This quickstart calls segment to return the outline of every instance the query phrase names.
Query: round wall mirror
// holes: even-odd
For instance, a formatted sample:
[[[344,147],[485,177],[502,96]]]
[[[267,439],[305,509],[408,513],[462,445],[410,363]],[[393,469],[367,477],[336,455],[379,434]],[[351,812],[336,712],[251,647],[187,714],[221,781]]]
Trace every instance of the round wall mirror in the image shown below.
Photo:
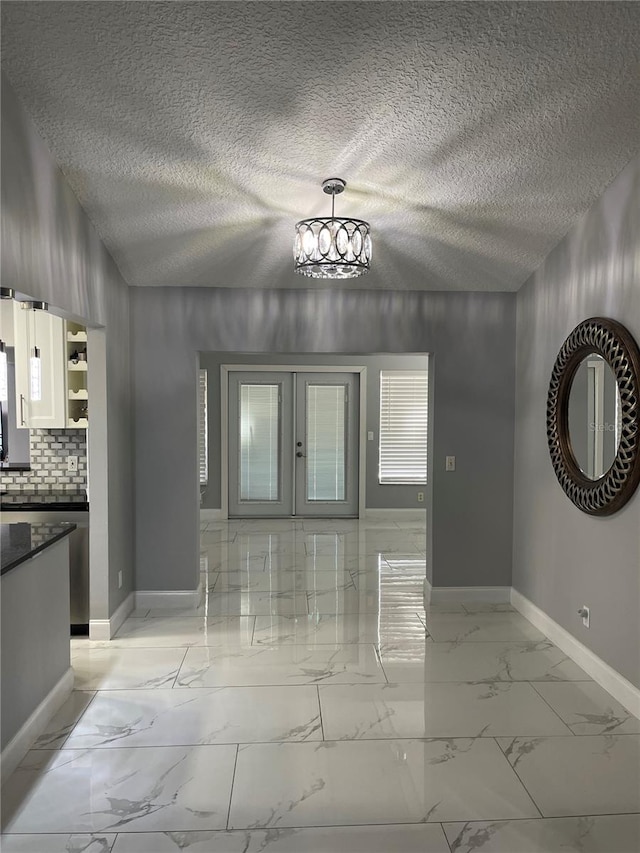
[[[556,359],[551,378],[547,404],[547,435],[552,464],[560,485],[571,500],[584,512],[594,515],[607,515],[617,511],[628,501],[640,482],[640,352],[634,339],[625,327],[615,321],[603,318],[591,318],[578,325],[565,341]]]
[[[594,351],[585,356],[578,366],[571,383],[568,404],[568,424],[571,449],[575,460],[582,473],[591,480],[598,480],[612,467],[618,451],[622,427],[622,405],[615,374],[604,358]]]

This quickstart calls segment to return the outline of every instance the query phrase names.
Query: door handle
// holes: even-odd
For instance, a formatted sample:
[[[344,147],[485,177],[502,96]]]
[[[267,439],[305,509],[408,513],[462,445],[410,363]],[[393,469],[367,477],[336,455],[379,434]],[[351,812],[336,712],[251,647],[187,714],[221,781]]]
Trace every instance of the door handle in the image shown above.
[[[21,426],[25,426],[24,407],[24,399],[25,399],[23,394],[20,394],[20,410],[21,422]]]
[[[304,454],[300,451],[299,450],[296,454],[296,457],[301,458],[306,458],[306,455]]]

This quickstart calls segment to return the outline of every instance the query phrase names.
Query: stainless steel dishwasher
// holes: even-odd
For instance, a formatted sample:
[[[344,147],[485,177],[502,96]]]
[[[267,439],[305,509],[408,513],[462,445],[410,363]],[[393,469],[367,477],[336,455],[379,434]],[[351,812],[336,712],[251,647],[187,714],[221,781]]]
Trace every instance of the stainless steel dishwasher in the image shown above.
[[[2,511],[2,520],[7,523],[24,522],[35,524],[39,522],[73,522],[78,527],[69,535],[70,569],[70,630],[72,635],[88,635],[89,619],[89,510],[53,510],[39,508]]]

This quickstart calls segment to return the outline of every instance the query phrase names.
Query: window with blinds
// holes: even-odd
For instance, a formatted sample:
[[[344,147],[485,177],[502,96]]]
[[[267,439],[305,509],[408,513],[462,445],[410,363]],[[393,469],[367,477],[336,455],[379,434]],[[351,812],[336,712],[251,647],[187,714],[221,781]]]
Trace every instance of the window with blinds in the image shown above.
[[[207,369],[199,369],[198,419],[198,444],[199,466],[199,481],[201,486],[208,484],[208,428],[207,405]]]
[[[425,484],[427,475],[427,444],[428,398],[427,371],[410,371],[390,370],[380,372],[380,417],[379,484]]]

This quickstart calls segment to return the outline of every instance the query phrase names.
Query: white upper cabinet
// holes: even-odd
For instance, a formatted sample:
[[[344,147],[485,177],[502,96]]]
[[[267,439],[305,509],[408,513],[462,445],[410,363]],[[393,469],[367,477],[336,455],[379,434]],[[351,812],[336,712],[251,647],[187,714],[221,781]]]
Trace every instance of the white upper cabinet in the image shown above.
[[[14,332],[16,379],[16,418],[18,427],[46,429],[65,427],[67,423],[66,388],[66,354],[65,325],[62,319],[43,310],[26,309],[19,304],[14,304]]]

